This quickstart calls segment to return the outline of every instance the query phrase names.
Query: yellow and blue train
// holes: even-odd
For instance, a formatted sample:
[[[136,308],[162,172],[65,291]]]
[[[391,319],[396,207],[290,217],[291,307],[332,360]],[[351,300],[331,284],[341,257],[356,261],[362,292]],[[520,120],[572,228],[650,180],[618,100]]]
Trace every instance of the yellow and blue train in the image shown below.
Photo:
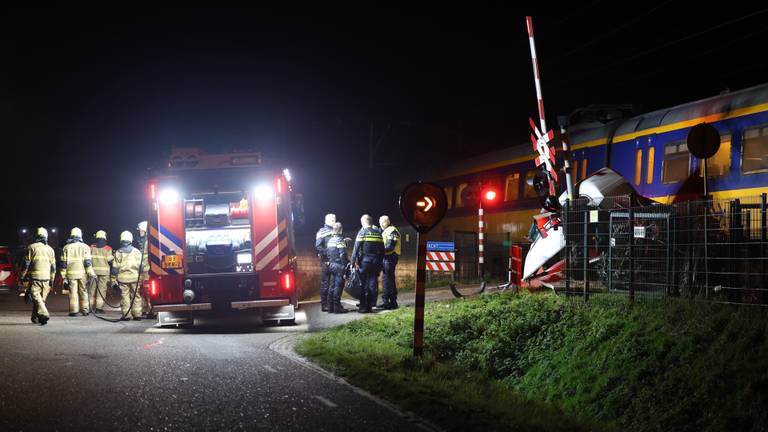
[[[691,127],[704,122],[712,125],[720,132],[721,143],[718,151],[708,162],[708,191],[716,199],[755,196],[768,191],[768,83],[758,86],[640,115],[575,123],[568,129],[567,138],[571,147],[573,180],[578,182],[602,167],[610,167],[626,178],[641,195],[666,203],[699,197],[703,194],[701,170],[702,161],[691,155],[686,144],[686,137]],[[446,236],[456,232],[473,232],[477,230],[477,208],[462,201],[462,190],[480,181],[492,185],[501,192],[501,199],[495,206],[485,209],[486,231],[490,233],[507,233],[515,241],[526,236],[531,225],[531,217],[539,211],[540,203],[535,192],[527,180],[535,176],[534,153],[529,142],[515,147],[487,154],[461,162],[444,174],[438,181],[444,188],[449,201],[449,209],[446,218],[436,229],[435,236]]]

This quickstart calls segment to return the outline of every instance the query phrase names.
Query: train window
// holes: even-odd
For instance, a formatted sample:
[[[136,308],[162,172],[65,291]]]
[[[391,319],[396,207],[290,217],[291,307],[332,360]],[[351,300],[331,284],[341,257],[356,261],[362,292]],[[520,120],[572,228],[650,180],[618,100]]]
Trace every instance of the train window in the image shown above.
[[[716,154],[707,160],[708,174],[709,177],[717,177],[729,175],[731,160],[731,135],[721,135],[721,141],[720,146]],[[699,176],[703,176],[701,168],[703,161],[700,161],[698,170]]]
[[[683,181],[688,178],[690,171],[690,155],[686,142],[675,142],[664,145],[664,155],[662,167],[662,181],[665,183],[671,183]]]
[[[634,184],[639,185],[641,181],[642,167],[642,149],[637,149],[635,155],[635,163]]]
[[[583,159],[582,161],[581,168],[581,179],[584,180],[587,176],[587,159]]]
[[[526,180],[524,186],[524,198],[537,198],[537,194],[531,183],[536,174],[538,170],[530,170],[526,175]]]
[[[742,146],[742,173],[749,174],[768,171],[768,127],[763,126],[756,128],[748,129],[744,131]]]
[[[455,208],[459,208],[464,207],[464,204],[461,197],[463,190],[467,187],[467,183],[463,183],[456,187],[455,207],[454,205]]]
[[[652,184],[653,182],[654,171],[655,155],[655,147],[650,147],[648,151],[647,171],[646,174],[646,184]]]
[[[505,201],[511,201],[519,199],[520,173],[515,173],[506,176],[505,189]]]
[[[453,189],[451,186],[446,186],[445,188],[444,186],[444,191],[447,198],[447,208],[452,208],[453,200],[452,201],[453,195],[452,196]]]

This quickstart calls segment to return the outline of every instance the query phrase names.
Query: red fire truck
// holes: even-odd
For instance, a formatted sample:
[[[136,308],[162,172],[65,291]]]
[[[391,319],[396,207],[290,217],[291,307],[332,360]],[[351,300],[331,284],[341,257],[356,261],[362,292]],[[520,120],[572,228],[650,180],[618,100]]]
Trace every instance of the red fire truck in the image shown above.
[[[192,324],[194,315],[209,312],[244,311],[259,312],[265,322],[294,323],[298,299],[295,276],[294,221],[294,195],[289,170],[266,166],[259,153],[208,154],[193,148],[180,148],[173,151],[168,166],[161,175],[153,176],[148,183],[149,206],[150,210],[148,240],[150,269],[149,294],[161,326]]]

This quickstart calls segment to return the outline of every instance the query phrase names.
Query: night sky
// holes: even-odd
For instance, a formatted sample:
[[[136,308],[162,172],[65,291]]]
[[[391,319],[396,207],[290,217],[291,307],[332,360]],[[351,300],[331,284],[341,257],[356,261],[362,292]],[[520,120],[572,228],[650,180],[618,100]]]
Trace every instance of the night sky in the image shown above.
[[[347,228],[355,227],[362,212],[396,214],[397,189],[406,181],[419,178],[422,166],[437,167],[467,156],[527,142],[527,117],[537,115],[524,17],[533,12],[548,117],[554,126],[555,116],[596,103],[633,103],[648,111],[763,83],[767,78],[768,9],[697,9],[668,2],[596,2],[547,7],[546,13],[505,9],[499,4],[464,3],[464,7],[405,8],[311,9],[295,6],[289,10],[245,9],[5,10],[0,75],[0,132],[3,182],[1,243],[14,243],[19,226],[81,226],[89,238],[96,229],[107,229],[112,240],[147,214],[143,191],[146,168],[164,163],[172,146],[198,146],[210,152],[252,148],[293,169],[297,189],[306,195],[307,232],[317,229],[325,212],[337,212]],[[383,134],[373,169],[368,166],[368,146],[371,123],[377,139]]]

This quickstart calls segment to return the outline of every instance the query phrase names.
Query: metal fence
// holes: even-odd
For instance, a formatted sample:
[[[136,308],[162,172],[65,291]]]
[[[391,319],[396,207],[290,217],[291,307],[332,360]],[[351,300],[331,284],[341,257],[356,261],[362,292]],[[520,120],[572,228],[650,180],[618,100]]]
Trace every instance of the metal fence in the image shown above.
[[[640,205],[633,196],[607,197],[598,208],[588,206],[586,200],[581,199],[566,203],[561,216],[566,234],[562,257],[565,261],[564,279],[555,289],[570,295],[579,295],[587,299],[592,295],[618,294],[627,296],[631,299],[667,296],[704,298],[725,303],[768,305],[768,246],[766,220],[766,194],[748,198],[689,201],[667,205]]]

